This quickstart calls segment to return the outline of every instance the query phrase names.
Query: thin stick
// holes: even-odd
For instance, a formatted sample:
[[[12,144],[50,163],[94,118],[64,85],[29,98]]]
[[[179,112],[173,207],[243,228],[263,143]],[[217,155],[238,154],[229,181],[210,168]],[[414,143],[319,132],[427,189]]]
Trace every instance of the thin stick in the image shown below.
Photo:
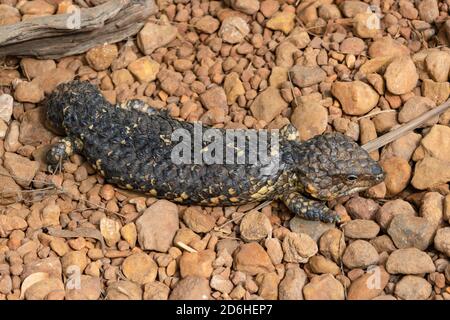
[[[346,276],[345,275],[344,269],[343,262],[342,258],[340,254],[341,250],[341,240],[343,239],[345,245],[345,236],[343,226],[346,224],[344,224],[339,227],[340,228],[342,233],[339,240],[338,252],[339,258],[340,267],[342,275]],[[347,287],[348,286],[344,285],[344,294],[346,300],[348,296]]]
[[[42,180],[31,179],[27,179],[21,178],[15,175],[3,173],[0,173],[0,176],[3,176],[11,178],[15,180],[21,180],[25,182],[34,182],[48,185],[56,188],[56,186],[54,183]],[[31,191],[33,190],[28,190]],[[25,191],[24,189],[23,191]]]
[[[363,116],[357,118],[356,121],[360,121],[359,120],[364,118],[371,117],[375,116],[379,114],[386,113],[395,112],[395,110],[391,110],[392,109],[388,110],[382,110],[367,114]]]
[[[198,252],[198,251],[191,247],[187,245],[180,241],[176,242],[176,245],[185,250],[192,253]]]
[[[227,225],[229,224],[237,221],[244,217],[246,215],[247,211],[245,212],[244,212],[240,215],[236,217],[235,218],[228,221],[219,226],[215,227],[214,230],[217,231],[222,232],[222,228]]]
[[[250,212],[250,211],[259,210],[265,207],[271,203],[272,203],[272,200],[268,200],[260,204],[254,208],[248,210],[244,212],[242,212],[242,214],[238,216],[233,219],[229,220],[221,225],[214,228],[214,230],[219,232],[223,232],[222,228],[227,225],[231,223],[235,222],[243,218],[246,214]]]
[[[271,203],[272,203],[272,200],[268,200],[260,204],[254,208],[247,211],[255,210],[259,210],[265,207]]]
[[[447,110],[450,106],[450,99],[444,103],[437,107],[427,112],[405,124],[392,131],[385,134],[375,139],[370,141],[362,146],[362,148],[369,152],[376,150],[406,134],[408,132],[418,127],[425,122],[432,118],[441,114]]]
[[[188,26],[192,28],[195,28],[195,26],[194,24],[190,24],[185,22],[167,21],[161,21],[161,19],[151,18],[147,19],[147,21],[154,22],[156,24],[162,25],[160,24],[162,23],[167,23],[173,25],[184,25]]]
[[[44,188],[36,189],[27,189],[18,191],[21,197],[22,193],[38,193],[44,191],[48,191],[55,190],[59,193],[56,194],[63,194],[68,196],[72,199],[71,194],[61,187],[56,186],[53,182],[49,182],[42,180],[38,180],[34,179],[28,180],[10,174],[0,173],[0,176],[4,176],[19,180],[34,182],[43,184],[49,186]],[[99,209],[105,212],[105,213],[109,213],[114,214],[122,218],[126,219],[126,216],[117,212],[113,211],[107,209],[86,199],[81,200],[87,204],[95,207],[95,209]],[[0,193],[1,196],[4,192],[9,192],[9,190],[5,190]]]
[[[222,239],[226,239],[237,240],[241,240],[243,239],[235,237],[229,236],[227,236],[222,234],[218,234],[216,235]]]
[[[298,107],[298,105],[297,96],[295,94],[294,87],[291,77],[291,70],[288,70],[287,75],[288,73],[288,80],[289,78],[291,92],[293,96],[293,97],[296,107]]]

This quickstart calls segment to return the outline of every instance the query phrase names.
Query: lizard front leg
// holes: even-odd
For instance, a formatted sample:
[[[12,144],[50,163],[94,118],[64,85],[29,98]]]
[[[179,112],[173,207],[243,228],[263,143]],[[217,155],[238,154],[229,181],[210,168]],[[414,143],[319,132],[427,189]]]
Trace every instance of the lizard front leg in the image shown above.
[[[79,153],[83,148],[83,144],[81,140],[77,138],[69,137],[69,136],[62,139],[58,142],[53,145],[47,153],[46,158],[48,165],[54,166],[61,162],[61,161],[66,159],[75,153]]]
[[[339,216],[326,206],[324,202],[319,201],[307,198],[301,194],[297,192],[288,192],[283,195],[281,199],[292,212],[299,216],[308,220],[318,220],[329,223],[339,222],[340,218]]]

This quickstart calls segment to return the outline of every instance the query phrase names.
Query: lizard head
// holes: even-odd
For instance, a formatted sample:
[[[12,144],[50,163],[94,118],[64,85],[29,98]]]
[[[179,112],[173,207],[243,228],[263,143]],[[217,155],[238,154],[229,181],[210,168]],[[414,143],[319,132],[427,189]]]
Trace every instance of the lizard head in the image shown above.
[[[365,190],[383,181],[384,179],[384,173],[380,165],[370,157],[366,151],[348,137],[339,133],[329,133],[314,137],[300,144],[293,148],[293,158],[295,166],[295,171],[297,183],[302,191],[317,199],[324,200],[329,200],[356,192]]]

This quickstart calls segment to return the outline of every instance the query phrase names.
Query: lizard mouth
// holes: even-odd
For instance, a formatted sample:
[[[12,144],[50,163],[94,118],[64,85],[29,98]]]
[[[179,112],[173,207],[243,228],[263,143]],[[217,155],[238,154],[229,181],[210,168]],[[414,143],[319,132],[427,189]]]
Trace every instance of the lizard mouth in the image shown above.
[[[384,172],[380,172],[380,173],[367,179],[359,185],[355,185],[354,187],[351,187],[345,192],[341,195],[349,195],[358,192],[364,191],[384,181],[385,176]]]
[[[330,201],[341,197],[350,195],[359,192],[365,191],[373,186],[378,184],[383,181],[385,176],[384,173],[382,173],[369,180],[364,180],[354,185],[345,187],[341,189],[337,188],[331,188],[331,190],[324,190],[318,191],[312,187],[306,188],[306,192],[313,198],[320,200],[326,201]]]
[[[358,192],[364,191],[368,189],[369,188],[371,187],[367,186],[358,186],[360,187],[356,187],[348,190],[348,191],[341,195],[341,196],[345,196]]]
[[[370,188],[380,183],[384,180],[384,175],[383,173],[379,175],[370,183],[367,183],[367,185],[357,186],[354,187],[339,195],[340,196],[347,196],[358,192],[365,191]]]

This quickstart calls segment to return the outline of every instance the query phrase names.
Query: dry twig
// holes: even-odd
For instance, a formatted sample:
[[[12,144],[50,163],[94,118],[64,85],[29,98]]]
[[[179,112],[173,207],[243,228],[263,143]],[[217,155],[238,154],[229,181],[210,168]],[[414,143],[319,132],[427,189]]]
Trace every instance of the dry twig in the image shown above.
[[[441,114],[447,110],[450,106],[450,99],[444,103],[437,107],[432,109],[418,117],[387,133],[375,139],[370,141],[362,146],[362,148],[369,152],[376,150],[408,133],[409,131],[413,130],[421,125],[425,122],[434,117]]]

